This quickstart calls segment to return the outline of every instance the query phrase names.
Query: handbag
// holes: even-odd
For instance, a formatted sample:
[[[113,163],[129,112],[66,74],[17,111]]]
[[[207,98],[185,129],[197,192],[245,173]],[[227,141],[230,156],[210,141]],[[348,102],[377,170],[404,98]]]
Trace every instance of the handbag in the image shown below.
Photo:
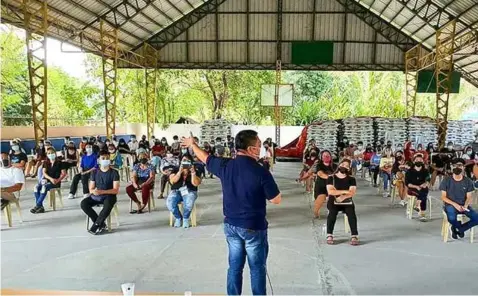
[[[353,202],[351,197],[349,198],[347,198],[340,202],[338,201],[336,196],[334,196],[334,205],[338,205],[343,206],[353,205]],[[333,185],[335,189],[335,175],[333,175]]]

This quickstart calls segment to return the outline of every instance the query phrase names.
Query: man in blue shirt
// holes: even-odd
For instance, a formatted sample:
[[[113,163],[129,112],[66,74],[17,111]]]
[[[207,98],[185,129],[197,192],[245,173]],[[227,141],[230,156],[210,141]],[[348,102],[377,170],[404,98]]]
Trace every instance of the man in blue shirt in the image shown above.
[[[229,251],[229,266],[227,278],[227,295],[240,295],[242,291],[242,280],[243,270],[247,255],[251,276],[251,286],[253,295],[266,295],[266,265],[268,253],[268,246],[267,233],[268,223],[266,219],[266,199],[275,204],[281,204],[281,194],[270,172],[258,163],[261,146],[261,142],[254,130],[245,130],[238,133],[235,138],[236,158],[232,159],[213,156],[199,148],[192,136],[182,140],[182,147],[192,147],[197,158],[206,164],[208,171],[220,178],[222,184],[223,196],[224,229]]]
[[[97,154],[93,153],[93,148],[92,144],[88,143],[85,147],[86,154],[82,155],[79,168],[80,173],[75,175],[72,180],[70,188],[70,192],[68,198],[70,199],[74,199],[78,186],[79,181],[81,180],[83,189],[83,197],[85,198],[89,196],[89,189],[88,184],[90,177],[92,171],[96,170],[97,166],[97,158],[98,158]]]
[[[445,177],[445,178],[440,185],[440,189],[442,192],[441,197],[444,203],[444,207],[449,223],[451,224],[452,238],[457,239],[458,237],[463,238],[465,232],[473,227],[478,225],[478,213],[471,207],[472,199],[472,193],[474,190],[473,181],[463,175],[465,162],[462,158],[457,158],[453,160],[452,169],[453,175]],[[457,214],[465,214],[469,219],[469,221],[463,224],[457,220]]]

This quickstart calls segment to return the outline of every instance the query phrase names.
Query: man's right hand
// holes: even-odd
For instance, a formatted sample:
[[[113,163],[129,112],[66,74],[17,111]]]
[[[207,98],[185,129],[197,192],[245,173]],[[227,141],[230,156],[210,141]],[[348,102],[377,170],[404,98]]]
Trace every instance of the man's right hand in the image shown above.
[[[454,205],[453,203],[454,208],[459,212],[464,212],[465,210],[465,208],[464,207],[460,205],[455,203]]]

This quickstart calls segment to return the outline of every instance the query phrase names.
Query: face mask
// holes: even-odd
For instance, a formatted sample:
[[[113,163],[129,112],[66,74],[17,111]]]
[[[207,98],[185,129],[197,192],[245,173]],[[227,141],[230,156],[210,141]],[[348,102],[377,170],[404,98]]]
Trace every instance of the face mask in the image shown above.
[[[132,142],[136,142],[136,138],[132,138]]]
[[[167,153],[166,156],[168,158],[172,158],[173,156],[173,154],[169,153]]]
[[[352,148],[354,147],[354,144],[350,144],[349,147]]]
[[[399,161],[402,160],[402,156],[398,156],[395,158]]]
[[[457,167],[453,169],[453,174],[457,175],[461,175],[463,171],[463,170],[464,169],[460,168]]]
[[[466,154],[470,156],[470,154],[471,156],[473,152],[471,151],[467,151]]]
[[[139,148],[137,152],[139,153],[137,154],[144,153],[145,153],[145,149],[141,148],[140,149]]]
[[[47,157],[52,161],[54,161],[56,159],[56,155],[54,154],[48,154]]]
[[[142,158],[140,161],[141,164],[146,164],[148,161],[148,159],[146,158]]]
[[[115,150],[114,149],[110,149],[107,151],[111,154],[114,154],[115,152]]]
[[[3,167],[9,167],[10,164],[9,159],[2,159],[2,163]]]
[[[360,150],[363,149],[363,146],[358,146],[359,151]]]
[[[323,155],[322,159],[323,157],[323,162],[329,163],[331,160],[331,156],[329,155]]]
[[[108,141],[104,143],[106,144],[104,145],[109,145],[111,143]]]
[[[71,154],[75,153],[75,149],[73,148],[74,149],[70,149],[68,150],[70,154]]]
[[[20,149],[21,148],[17,145],[13,145],[12,148],[13,151],[18,152]]]
[[[425,164],[423,162],[417,161],[419,162],[415,162],[414,165],[417,167],[421,167]]]
[[[448,148],[448,150],[452,150],[453,148],[454,147],[450,145],[446,148]]]
[[[183,154],[185,154],[189,151],[186,149],[181,149],[181,153]]]
[[[180,141],[176,139],[175,138],[174,142],[177,143]]]
[[[349,171],[348,168],[344,167],[339,167],[338,169],[340,173],[344,174],[348,174]]]
[[[86,148],[86,152],[89,156],[92,152],[92,148]]]
[[[185,168],[190,167],[191,166],[191,162],[189,161],[182,161],[182,163],[181,163],[184,169]]]
[[[109,161],[111,160],[106,159],[102,159],[100,161],[99,160],[100,166],[104,168],[109,166],[111,162]]]
[[[420,151],[424,149],[420,146],[418,148],[416,148]]]

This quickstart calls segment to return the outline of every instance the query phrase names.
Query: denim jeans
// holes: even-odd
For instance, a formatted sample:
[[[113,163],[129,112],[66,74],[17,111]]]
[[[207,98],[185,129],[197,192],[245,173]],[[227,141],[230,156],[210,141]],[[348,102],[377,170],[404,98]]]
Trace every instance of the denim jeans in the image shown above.
[[[34,195],[36,202],[36,206],[40,207],[43,206],[43,202],[46,197],[47,193],[55,186],[51,183],[46,183],[45,185],[37,184],[34,188]]]
[[[251,285],[253,295],[266,295],[267,291],[266,286],[266,265],[269,248],[267,237],[267,230],[251,230],[238,227],[225,223],[224,230],[229,251],[229,267],[227,275],[227,295],[238,295],[242,294],[243,270],[247,256],[250,271]]]
[[[159,166],[160,166],[161,161],[161,157],[157,156],[153,156],[151,159],[151,164],[155,169],[157,171]]]
[[[383,181],[383,189],[386,190],[389,188],[389,185],[391,181],[391,175],[387,173],[383,172],[381,174]]]
[[[172,213],[175,218],[178,219],[184,218],[185,219],[189,219],[191,213],[194,206],[195,201],[197,198],[197,192],[193,191],[189,191],[188,195],[182,196],[180,190],[172,190],[169,195],[166,202],[168,210]],[[181,216],[178,205],[181,201],[183,204],[183,215]]]
[[[466,211],[462,213],[458,213],[458,211],[451,205],[446,204],[444,208],[449,223],[460,232],[464,233],[465,232],[473,227],[478,225],[478,212],[477,212],[471,208],[471,206],[468,207],[469,211]],[[470,220],[467,222],[462,224],[461,222],[457,221],[457,214],[463,214],[469,218]]]

